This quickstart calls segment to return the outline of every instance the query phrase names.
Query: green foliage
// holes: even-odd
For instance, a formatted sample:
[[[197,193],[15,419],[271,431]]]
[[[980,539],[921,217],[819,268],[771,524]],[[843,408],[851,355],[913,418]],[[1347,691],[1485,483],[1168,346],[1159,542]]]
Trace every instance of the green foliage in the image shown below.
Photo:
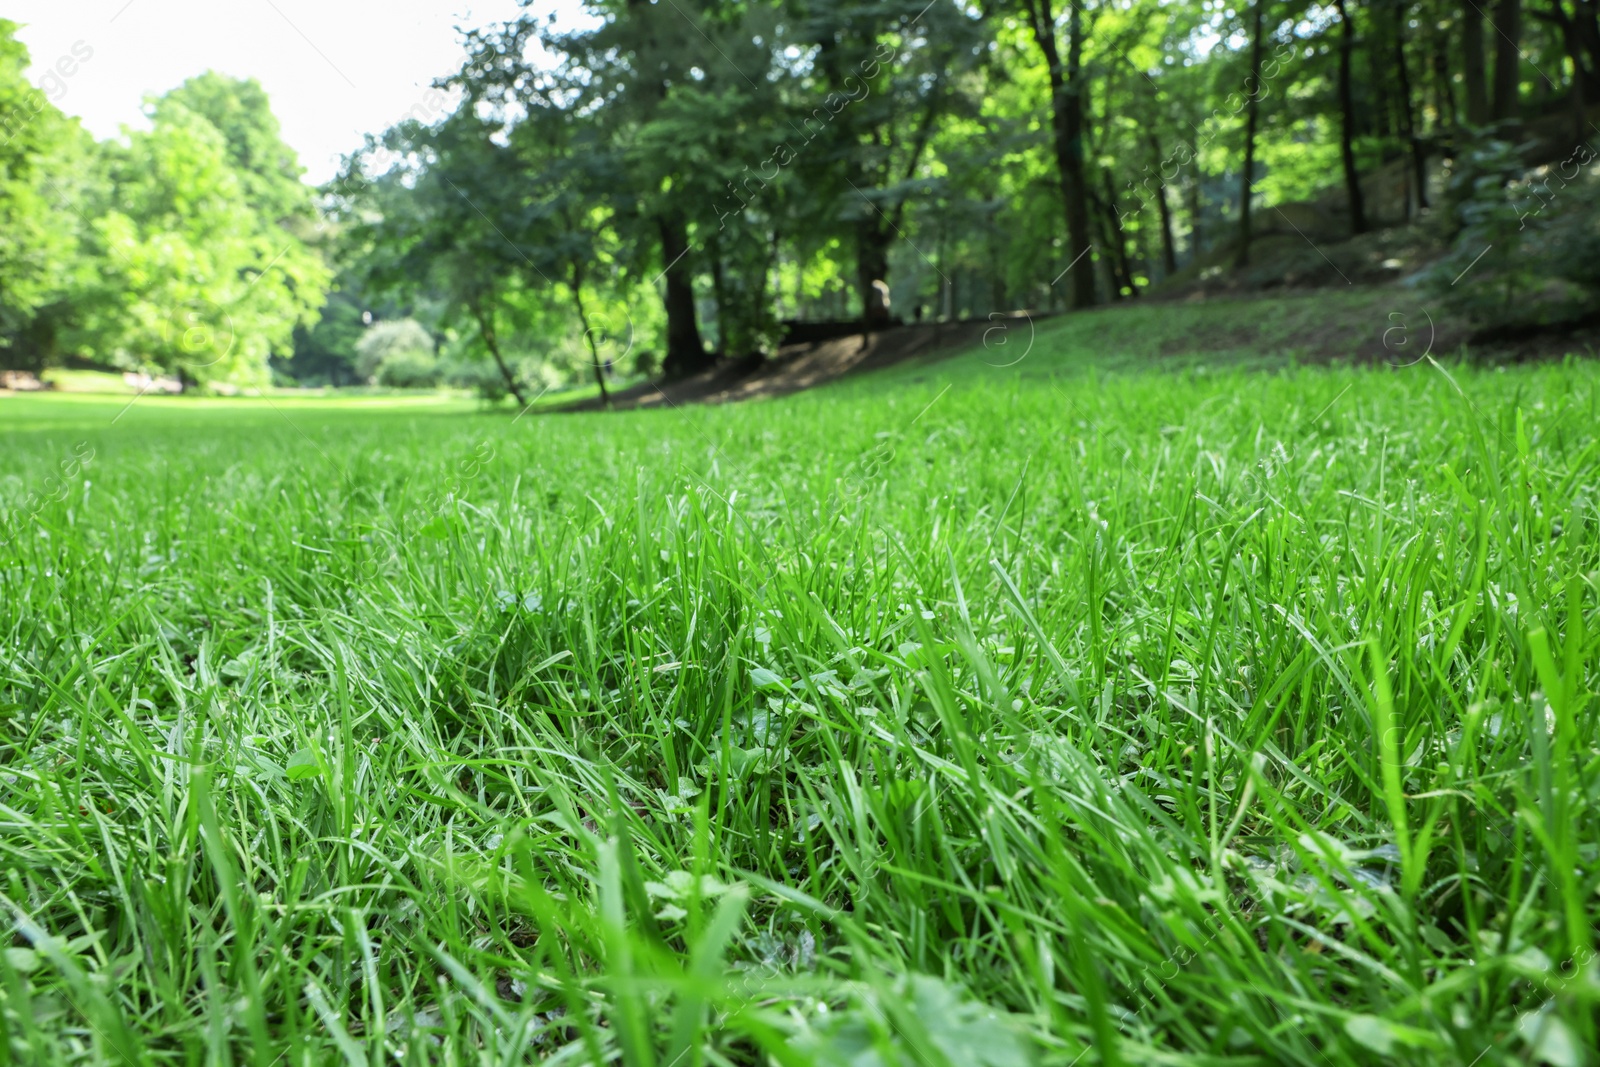
[[[1259,150],[1265,175],[1256,187],[1267,202],[1286,203],[1312,200],[1327,187],[1328,178],[1339,166],[1337,133],[1324,119],[1314,118],[1301,121],[1285,132],[1289,135],[1281,139],[1269,139]]]
[[[151,103],[152,129],[128,133],[125,141],[95,145],[22,77],[28,54],[15,39],[15,23],[0,22],[0,223],[0,349],[13,361],[39,368],[73,355],[116,367],[158,369],[198,383],[266,384],[268,356],[288,354],[296,328],[314,325],[331,278],[319,254],[308,245],[313,227],[312,199],[258,84],[207,73]]]
[[[435,360],[435,343],[433,338],[421,324],[411,318],[375,323],[366,330],[355,344],[356,370],[361,377],[370,379],[378,375],[385,364],[393,361],[413,366],[426,362],[430,364]]]
[[[442,373],[439,363],[430,353],[413,349],[406,349],[389,354],[377,367],[376,380],[378,384],[393,388],[429,388],[438,384]]]
[[[363,317],[366,311],[359,292],[353,292],[346,285],[331,292],[317,322],[309,328],[302,326],[296,329],[292,356],[275,363],[275,367],[302,384],[351,385],[362,380],[356,368],[356,345],[366,332]]]
[[[87,138],[75,120],[68,119],[23,76],[30,60],[26,48],[15,39],[17,24],[0,18],[0,363],[40,367],[54,356],[60,315],[55,306],[81,269],[75,261],[81,236],[76,211],[82,182],[75,176],[85,170]]]
[[[563,32],[533,13],[467,35],[467,59],[449,83],[461,102],[431,125],[409,120],[372,142],[339,185],[363,267],[401,299],[442,295],[454,330],[532,357],[546,374],[574,376],[605,360],[586,349],[596,306],[631,317],[636,350],[667,348],[670,369],[698,363],[671,350],[701,331],[724,356],[771,352],[788,318],[856,318],[884,283],[900,317],[971,318],[1020,306],[1062,308],[1065,292],[1120,300],[1175,275],[1219,274],[1241,242],[1242,196],[1249,195],[1257,237],[1297,235],[1318,258],[1331,230],[1355,227],[1342,166],[1345,142],[1375,225],[1422,219],[1415,159],[1469,150],[1474,135],[1460,122],[1458,88],[1480,78],[1453,54],[1467,11],[1436,0],[1335,7],[1295,1],[1255,4],[1029,2],[973,7],[942,3],[629,3],[599,4],[584,29]],[[1541,22],[1521,31],[1528,69],[1559,69],[1566,42]],[[1502,306],[1549,276],[1521,277],[1511,257],[1493,272]],[[1063,237],[1067,205],[1082,203],[1090,242],[1080,266]],[[1081,126],[1073,145],[1057,144],[1061,100],[1076,98]],[[1529,116],[1565,103],[1548,79],[1527,101]],[[1256,114],[1254,165],[1247,195],[1241,168],[1249,112]],[[1261,70],[1252,74],[1254,14],[1262,14]],[[1582,250],[1572,245],[1563,274],[1581,275]],[[1057,43],[1055,82],[1039,33]],[[1490,239],[1497,223],[1486,217],[1472,223]],[[1349,115],[1341,89],[1347,40]],[[1272,279],[1271,267],[1240,282]]]
[[[180,109],[202,118],[222,135],[228,160],[253,211],[269,222],[281,224],[296,220],[307,221],[313,214],[313,190],[302,181],[303,170],[293,150],[281,140],[279,125],[263,87],[254,79],[233,79],[212,70],[188,80],[153,102],[153,117],[158,124],[165,115]],[[184,122],[183,116],[172,116],[175,122]]]
[[[491,403],[500,402],[508,396],[508,389],[504,379],[496,368],[481,359],[457,359],[440,360],[439,370],[442,381],[451,387],[472,390],[482,399]]]
[[[331,277],[320,256],[253,208],[240,172],[231,164],[224,135],[205,118],[170,99],[158,106],[151,130],[130,132],[127,143],[106,145],[110,186],[107,203],[94,221],[95,249],[105,264],[87,302],[92,311],[79,338],[81,351],[105,362],[131,367],[154,366],[197,382],[265,383],[269,354],[290,350],[295,326],[313,324]]]
[[[1540,200],[1539,211],[1552,210],[1552,218],[1546,232],[1551,273],[1585,290],[1591,302],[1600,302],[1600,232],[1600,166],[1595,165],[1596,153],[1585,144],[1567,159],[1547,167],[1533,184],[1538,188],[1530,190]]]
[[[1460,155],[1461,188],[1445,211],[1464,232],[1450,277],[1492,251],[1446,298],[1481,324],[1557,318],[1594,306],[1591,186],[1562,177],[1554,211],[1529,224],[1530,198],[1545,198],[1552,182],[1478,137],[1490,117],[1460,114],[1485,74],[1458,46],[1482,11],[1438,0],[1353,4],[1021,0],[995,5],[889,0],[634,3],[604,0],[578,30],[563,30],[527,4],[516,18],[465,34],[465,60],[402,124],[373,137],[325,192],[334,219],[324,223],[258,83],[207,72],[149,103],[155,129],[97,148],[22,79],[27,58],[8,22],[0,33],[0,111],[9,138],[0,149],[0,339],[10,360],[37,366],[74,357],[259,385],[268,363],[302,381],[345,381],[350,372],[349,308],[322,334],[314,326],[336,261],[339,289],[381,317],[416,316],[450,345],[454,364],[481,359],[508,389],[638,368],[643,352],[674,374],[706,366],[702,337],[722,356],[772,353],[791,318],[849,319],[876,310],[883,285],[900,317],[973,318],[1001,310],[1132,296],[1172,275],[1211,276],[1241,242],[1242,197],[1248,197],[1259,236],[1339,227],[1348,194],[1340,171],[1346,143],[1378,224],[1422,218],[1413,156]],[[1499,70],[1526,64],[1494,129],[1519,131],[1527,159],[1545,160],[1570,88],[1538,72],[1573,70],[1591,97],[1596,38],[1560,5],[1511,34],[1482,34]],[[1240,173],[1249,113],[1256,117],[1251,182]],[[1258,13],[1264,55],[1256,76],[1251,41]],[[1299,233],[1319,259],[1327,232]],[[1270,267],[1239,282],[1271,280]]]
[[[1453,309],[1484,325],[1499,326],[1536,323],[1567,317],[1595,304],[1600,288],[1600,167],[1595,166],[1595,152],[1582,144],[1564,160],[1529,173],[1516,146],[1492,138],[1479,143],[1459,161],[1450,186],[1450,209],[1459,227],[1450,255],[1440,261],[1430,274],[1430,287]]]
[[[660,317],[644,304],[649,284],[628,267],[629,250],[615,223],[619,192],[597,203],[594,191],[614,187],[616,155],[591,144],[583,124],[567,113],[542,107],[509,133],[465,107],[432,128],[409,124],[388,132],[384,142],[351,159],[344,175],[331,188],[348,226],[347,239],[359,249],[356,271],[364,288],[405,301],[436,297],[442,306],[441,324],[458,337],[454,362],[476,359],[496,368],[507,391],[522,387],[521,356],[535,354],[543,378],[592,377],[608,359],[625,367],[634,351],[657,335]],[[365,168],[390,167],[369,177]]]

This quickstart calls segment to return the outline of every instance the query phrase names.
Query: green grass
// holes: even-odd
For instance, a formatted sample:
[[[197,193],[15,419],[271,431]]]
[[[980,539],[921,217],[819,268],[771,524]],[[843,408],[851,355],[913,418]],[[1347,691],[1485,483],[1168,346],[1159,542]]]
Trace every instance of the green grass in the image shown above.
[[[470,403],[146,402],[50,397],[1,400],[0,903],[15,931],[0,958],[0,1034],[19,1063],[525,1063],[888,1065],[1585,1062],[1597,1040],[1597,575],[1600,558],[1600,375],[1590,362],[1522,368],[1242,370],[1205,355],[1139,371],[1095,328],[1047,326],[1028,361],[1003,369],[991,350],[766,404],[567,417],[480,415]]]

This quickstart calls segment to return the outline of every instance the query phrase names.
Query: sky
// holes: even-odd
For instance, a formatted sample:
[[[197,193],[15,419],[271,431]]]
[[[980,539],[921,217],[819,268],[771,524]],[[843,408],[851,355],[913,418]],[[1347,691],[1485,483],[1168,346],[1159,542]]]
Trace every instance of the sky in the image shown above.
[[[268,92],[286,142],[298,152],[312,183],[332,178],[341,156],[361,146],[364,133],[381,131],[421,103],[433,80],[456,70],[462,57],[457,27],[481,27],[517,16],[517,0],[7,0],[4,16],[24,25],[19,35],[32,54],[30,77],[66,113],[78,116],[97,139],[116,136],[124,125],[143,126],[142,101],[209,69],[259,80]],[[575,25],[582,18],[579,0],[538,0],[533,10],[542,15],[554,10],[562,24]]]

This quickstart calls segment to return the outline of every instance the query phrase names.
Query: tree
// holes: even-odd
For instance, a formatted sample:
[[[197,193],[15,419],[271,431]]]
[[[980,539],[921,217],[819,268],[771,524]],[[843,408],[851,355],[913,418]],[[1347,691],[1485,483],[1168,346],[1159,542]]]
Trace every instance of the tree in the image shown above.
[[[509,293],[521,287],[521,260],[525,254],[493,219],[510,217],[517,176],[509,170],[507,152],[489,141],[489,131],[471,115],[459,111],[434,130],[412,120],[386,132],[382,145],[375,142],[347,160],[345,171],[329,189],[349,223],[348,240],[360,247],[361,281],[375,291],[415,295],[420,289],[443,293],[451,315],[467,319],[520,407],[527,407],[527,397],[501,346],[500,320]],[[364,168],[394,161],[389,169],[369,178]]]
[[[1600,0],[1550,0],[1547,9],[1532,8],[1529,13],[1537,18],[1548,20],[1560,30],[1564,46],[1575,70],[1574,86],[1578,90],[1579,102],[1600,100]]]
[[[352,224],[351,237],[363,246],[364,282],[378,291],[416,295],[429,291],[443,298],[445,320],[466,323],[498,369],[507,390],[525,407],[529,401],[507,354],[506,339],[539,325],[547,353],[561,333],[575,343],[568,347],[591,371],[604,401],[607,397],[606,368],[599,347],[610,332],[596,314],[605,290],[634,284],[618,264],[624,251],[614,222],[619,198],[628,178],[622,156],[598,138],[579,111],[549,106],[538,94],[528,97],[529,108],[513,122],[470,90],[458,108],[430,127],[411,121],[387,132],[383,145],[351,159],[335,189]],[[363,160],[391,160],[393,167],[372,180],[364,176]],[[574,314],[571,319],[556,310],[560,302]]]
[[[562,38],[560,45],[568,57],[568,87],[595,81],[615,95],[607,118],[634,132],[658,117],[676,82],[692,80],[691,70],[712,64],[699,40],[691,37],[691,31],[699,32],[690,13],[641,0],[625,0],[620,8],[601,9],[612,17],[594,32]],[[630,154],[635,202],[658,235],[666,328],[665,370],[671,377],[683,377],[707,368],[715,361],[701,338],[693,288],[694,259],[682,187],[650,157]]]
[[[162,100],[153,109],[153,128],[104,147],[109,177],[108,202],[98,206],[92,228],[94,252],[100,258],[100,280],[84,297],[86,313],[76,338],[85,354],[117,366],[161,368],[195,384],[226,380],[253,386],[267,383],[269,355],[291,350],[295,326],[313,325],[331,277],[324,262],[300,240],[255,210],[243,179],[232,163],[223,134],[203,117],[174,100]]]
[[[1392,0],[1393,26],[1393,47],[1394,67],[1398,82],[1401,131],[1406,141],[1411,160],[1410,182],[1414,191],[1412,200],[1419,211],[1428,207],[1426,168],[1426,157],[1419,131],[1406,50],[1407,0]]]
[[[819,203],[833,206],[855,253],[855,284],[865,325],[878,328],[891,320],[887,299],[891,250],[904,235],[908,203],[933,191],[931,179],[922,175],[934,137],[945,119],[977,111],[963,91],[963,83],[974,70],[983,28],[953,5],[914,0],[868,3],[852,1],[809,8],[801,39],[816,49],[814,75],[797,86],[799,96],[789,121],[821,150],[806,152],[806,187],[815,189]]]
[[[1556,25],[1568,57],[1573,65],[1574,75],[1569,89],[1573,110],[1575,139],[1581,141],[1587,138],[1587,103],[1600,98],[1600,0],[1572,0],[1573,10],[1568,12],[1565,0],[1551,0],[1547,9],[1532,8],[1529,14]]]
[[[1352,65],[1355,46],[1355,31],[1347,7],[1347,0],[1335,0],[1341,26],[1338,66],[1338,92],[1340,115],[1340,151],[1353,234],[1359,235],[1367,230],[1363,196],[1354,148],[1356,118],[1352,85]]]
[[[1261,91],[1262,54],[1264,10],[1268,0],[1254,0],[1252,5],[1250,67],[1246,84],[1247,104],[1247,118],[1240,198],[1240,242],[1236,260],[1236,266],[1245,266],[1249,261],[1251,237],[1251,207],[1255,177],[1255,158]]]
[[[83,189],[95,180],[88,139],[75,120],[68,119],[22,75],[29,65],[28,49],[15,39],[17,24],[0,18],[0,172],[0,354],[0,359],[38,371],[56,358],[71,312],[65,305],[67,293],[85,273],[78,253],[82,230],[79,218]]]
[[[263,219],[286,226],[315,217],[314,190],[303,182],[304,170],[293,150],[281,140],[280,127],[265,91],[256,79],[234,79],[211,70],[188,80],[155,101],[151,110],[156,122],[178,107],[204,119],[222,135],[227,158],[248,203]]]
[[[1074,266],[1090,253],[1089,191],[1085,171],[1082,60],[1084,39],[1083,0],[1067,0],[1067,50],[1064,62],[1058,45],[1056,19],[1049,0],[1022,0],[1036,42],[1044,58],[1051,88],[1051,127],[1067,227],[1069,257]],[[1096,303],[1092,270],[1071,271],[1072,307],[1087,307]]]
[[[355,367],[355,343],[363,336],[362,307],[348,294],[335,286],[322,310],[318,322],[311,326],[298,326],[295,331],[292,352],[288,357],[274,356],[273,368],[299,384],[342,386],[358,384],[360,380]]]
[[[258,85],[207,74],[148,104],[153,128],[98,146],[21,78],[28,54],[14,39],[16,24],[0,21],[0,120],[6,135],[0,146],[0,343],[24,364],[40,368],[71,353],[116,366],[160,368],[192,382],[266,383],[268,356],[290,349],[295,329],[313,324],[330,277],[320,257],[304,240],[312,221],[311,198]]]
[[[1493,118],[1498,121],[1509,120],[1518,117],[1521,62],[1522,21],[1520,0],[1497,0],[1493,13],[1495,51],[1493,105]]]
[[[1461,28],[1463,38],[1462,51],[1462,74],[1465,85],[1467,121],[1473,127],[1483,127],[1490,119],[1489,101],[1486,76],[1487,64],[1484,49],[1484,16],[1478,0],[1463,0]]]
[[[455,116],[390,147],[408,157],[400,175],[371,198],[373,254],[413,291],[442,292],[472,339],[506,369],[533,350],[549,365],[601,366],[596,323],[627,294],[653,286],[669,374],[694,374],[718,359],[771,352],[790,314],[889,322],[888,290],[923,313],[936,282],[945,315],[1015,302],[1082,307],[1096,302],[1103,269],[1114,300],[1174,274],[1229,232],[1235,267],[1261,253],[1262,210],[1343,189],[1354,235],[1368,230],[1378,213],[1363,192],[1362,167],[1401,157],[1409,187],[1408,213],[1425,207],[1428,152],[1439,131],[1457,126],[1456,79],[1466,81],[1467,119],[1475,125],[1508,106],[1532,112],[1555,102],[1542,88],[1521,101],[1499,81],[1492,102],[1483,71],[1516,74],[1520,59],[1484,64],[1480,5],[1453,1],[1253,0],[1249,5],[1031,0],[985,8],[908,0],[598,0],[592,26],[562,34],[534,16],[530,0],[521,18],[468,37],[468,58],[450,84],[463,94]],[[1575,59],[1574,100],[1600,65],[1600,35],[1589,35],[1596,0],[1534,0],[1545,27],[1525,34],[1530,70],[1564,51]],[[1495,0],[1501,28],[1522,0]]]
[[[1161,170],[1162,155],[1160,142],[1154,130],[1150,128],[1147,132],[1146,142],[1150,151],[1150,157],[1156,168],[1154,196],[1158,211],[1161,240],[1163,273],[1169,276],[1177,272],[1177,263],[1171,206],[1168,199],[1167,184]]]
[[[605,156],[609,181],[588,191],[594,207],[604,203],[623,258],[642,267],[647,248],[654,260],[653,281],[660,285],[665,322],[666,370],[673,376],[689,375],[715,362],[700,334],[693,279],[702,249],[691,233],[695,214],[706,209],[710,198],[696,195],[692,173],[672,167],[673,157],[649,150],[651,125],[671,118],[671,107],[681,86],[706,78],[708,71],[734,64],[708,45],[694,19],[697,7],[624,0],[595,6],[601,21],[596,27],[567,35],[548,30],[530,15],[468,37],[468,59],[454,82],[472,101],[493,111],[508,131],[537,110],[561,112],[586,127],[585,144]],[[554,70],[526,58],[542,52],[559,57]],[[583,281],[573,291],[581,301]],[[571,277],[570,261],[561,272]]]

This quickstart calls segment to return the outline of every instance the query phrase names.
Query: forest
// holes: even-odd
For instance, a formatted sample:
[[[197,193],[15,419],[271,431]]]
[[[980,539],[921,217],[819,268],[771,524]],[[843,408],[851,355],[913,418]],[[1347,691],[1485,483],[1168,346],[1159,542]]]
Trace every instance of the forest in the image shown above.
[[[1591,316],[1600,282],[1591,101],[1600,101],[1600,25],[1593,0],[1425,0],[1089,2],[717,2],[633,0],[592,6],[585,27],[561,29],[532,2],[519,20],[463,33],[463,61],[320,189],[307,186],[259,84],[208,73],[147,102],[148,127],[97,143],[23,78],[29,59],[8,23],[1,27],[0,361],[27,371],[62,365],[167,373],[193,388],[447,383],[496,397],[615,374],[687,376],[727,359],[767,358],[804,323],[853,327],[980,318],[998,311],[1057,312],[1211,285],[1257,290],[1395,279],[1395,233],[1427,250],[1409,281],[1437,294],[1447,312],[1477,328],[1550,328]],[[1305,263],[1292,270],[1263,243],[1288,237]]]

